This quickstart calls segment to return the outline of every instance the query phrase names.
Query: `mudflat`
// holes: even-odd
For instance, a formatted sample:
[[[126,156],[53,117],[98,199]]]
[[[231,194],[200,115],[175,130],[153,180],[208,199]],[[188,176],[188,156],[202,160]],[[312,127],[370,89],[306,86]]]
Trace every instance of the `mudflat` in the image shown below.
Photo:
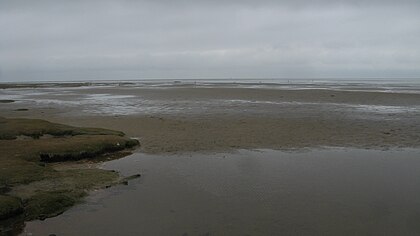
[[[53,83],[54,87],[6,89],[0,91],[8,99],[17,100],[12,103],[3,104],[0,109],[0,115],[7,117],[33,117],[70,125],[96,127],[120,130],[132,137],[138,137],[142,143],[140,151],[151,153],[201,151],[224,151],[238,149],[253,149],[258,148],[285,149],[309,147],[332,146],[383,149],[395,147],[418,147],[420,143],[420,94],[417,90],[411,91],[386,91],[354,87],[342,89],[325,88],[305,89],[295,89],[243,86],[234,84],[220,85],[151,86],[121,85],[109,85],[73,87],[58,87]]]

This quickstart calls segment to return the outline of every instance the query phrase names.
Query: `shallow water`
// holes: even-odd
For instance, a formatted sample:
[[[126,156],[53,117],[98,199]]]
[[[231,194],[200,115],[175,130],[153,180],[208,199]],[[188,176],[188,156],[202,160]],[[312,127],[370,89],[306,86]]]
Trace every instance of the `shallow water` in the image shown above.
[[[370,104],[368,99],[364,99],[365,105],[354,101],[312,101],[313,99],[302,101],[295,99],[284,100],[280,95],[273,96],[266,93],[265,88],[287,90],[284,86],[270,84],[270,87],[258,86],[258,91],[250,92],[245,90],[250,84],[203,84],[191,86],[187,84],[175,85],[157,83],[159,90],[152,84],[137,86],[119,86],[115,85],[79,87],[28,88],[8,89],[0,91],[0,99],[12,99],[17,101],[10,104],[3,104],[0,111],[10,112],[18,108],[27,108],[43,110],[60,110],[62,116],[79,116],[81,112],[87,115],[116,116],[127,115],[177,115],[224,114],[228,113],[241,115],[244,113],[258,115],[263,114],[287,116],[312,116],[316,117],[326,113],[343,114],[350,118],[365,119],[411,119],[420,115],[420,104],[417,100],[409,102],[397,102],[399,96],[395,96],[395,104],[382,103],[376,104]],[[390,86],[394,89],[389,90],[378,90],[379,94],[386,93],[392,93],[403,95],[420,93],[419,85],[406,86],[413,91],[400,91],[398,86]],[[217,96],[218,89],[226,89],[232,87],[241,88],[243,93],[249,93],[245,97],[239,93],[231,98]],[[195,90],[190,90],[182,92],[176,92],[183,88],[204,88],[206,87],[214,88],[215,93],[210,96],[199,94],[183,96]],[[332,93],[337,90],[333,84],[321,84],[325,87],[308,87],[304,84],[295,84],[292,90],[323,89],[328,90]],[[338,91],[372,91],[364,88],[369,84],[348,84]],[[262,95],[250,98],[255,93]]]
[[[155,155],[137,153],[125,158],[106,163],[103,168],[120,170],[123,175],[142,173],[142,178],[130,182],[129,186],[119,186],[93,193],[84,204],[79,205],[55,218],[27,223],[24,234],[37,235],[47,235],[53,233],[60,235],[280,235],[420,235],[420,149],[391,150],[387,151],[329,148],[329,149],[286,152],[269,150],[257,151],[241,151],[225,154]]]

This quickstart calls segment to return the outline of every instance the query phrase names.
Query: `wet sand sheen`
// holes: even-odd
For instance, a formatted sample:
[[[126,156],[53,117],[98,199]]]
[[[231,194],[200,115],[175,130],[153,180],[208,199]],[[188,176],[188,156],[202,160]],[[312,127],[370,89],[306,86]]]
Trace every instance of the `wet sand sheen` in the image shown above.
[[[85,204],[76,207],[58,217],[45,220],[27,223],[26,232],[35,235],[44,235],[52,233],[59,235],[271,235],[279,234],[310,235],[415,235],[420,233],[420,228],[417,223],[420,219],[420,195],[419,149],[409,149],[385,151],[349,149],[328,149],[288,152],[265,150],[261,152],[253,151],[243,151],[227,154],[158,155],[138,154],[105,164],[105,168],[116,169],[127,175],[139,172],[143,174],[141,179],[134,181],[130,186],[122,186],[93,194]]]
[[[142,152],[152,153],[203,151],[227,151],[237,149],[281,149],[329,146],[383,149],[397,147],[420,147],[420,93],[403,93],[364,91],[338,91],[334,89],[294,89],[296,90],[220,86],[211,87],[169,86],[157,88],[144,86],[134,86],[107,86],[103,87],[91,86],[80,88],[46,88],[6,89],[0,92],[0,98],[17,100],[13,103],[0,105],[0,115],[7,117],[33,117],[75,126],[88,126],[119,130],[132,137],[140,137]],[[25,112],[19,112],[15,109],[30,109]]]

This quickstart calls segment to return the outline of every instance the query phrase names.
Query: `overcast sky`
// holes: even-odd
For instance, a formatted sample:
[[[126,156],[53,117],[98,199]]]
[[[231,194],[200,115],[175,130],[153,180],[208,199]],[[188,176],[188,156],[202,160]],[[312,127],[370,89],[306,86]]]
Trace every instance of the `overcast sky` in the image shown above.
[[[61,1],[57,0],[45,1],[0,0],[0,81],[116,79],[188,78],[385,78],[420,78],[420,0],[231,0],[180,0],[139,0]]]

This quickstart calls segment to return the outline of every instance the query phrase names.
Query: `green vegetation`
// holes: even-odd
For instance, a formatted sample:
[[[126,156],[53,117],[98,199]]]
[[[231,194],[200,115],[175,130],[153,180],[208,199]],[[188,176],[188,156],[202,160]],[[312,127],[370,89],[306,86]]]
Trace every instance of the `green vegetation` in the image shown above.
[[[23,207],[20,199],[16,197],[8,196],[4,195],[0,195],[0,220],[3,219],[19,214],[23,211]]]
[[[124,136],[123,132],[109,130],[96,128],[84,128],[74,127],[66,125],[48,122],[48,121],[37,119],[8,119],[0,117],[0,139],[16,139],[20,135],[28,136],[36,139],[42,137],[43,135],[64,136],[87,135],[107,135]]]
[[[88,189],[107,187],[116,183],[126,182],[126,179],[119,180],[119,174],[114,171],[103,170],[91,167],[85,163],[75,163],[74,161],[85,159],[99,159],[104,156],[108,156],[113,153],[127,149],[138,145],[138,141],[124,137],[124,133],[105,129],[83,128],[69,126],[36,119],[8,119],[0,117],[0,219],[8,218],[19,215],[18,220],[30,220],[47,218],[61,213],[81,200]],[[70,165],[63,164],[63,162],[72,161]],[[123,155],[117,153],[116,157]]]
[[[45,191],[37,193],[25,202],[26,217],[27,220],[38,219],[43,219],[61,214],[66,210],[78,202],[87,193],[80,191],[51,191],[47,192]]]

